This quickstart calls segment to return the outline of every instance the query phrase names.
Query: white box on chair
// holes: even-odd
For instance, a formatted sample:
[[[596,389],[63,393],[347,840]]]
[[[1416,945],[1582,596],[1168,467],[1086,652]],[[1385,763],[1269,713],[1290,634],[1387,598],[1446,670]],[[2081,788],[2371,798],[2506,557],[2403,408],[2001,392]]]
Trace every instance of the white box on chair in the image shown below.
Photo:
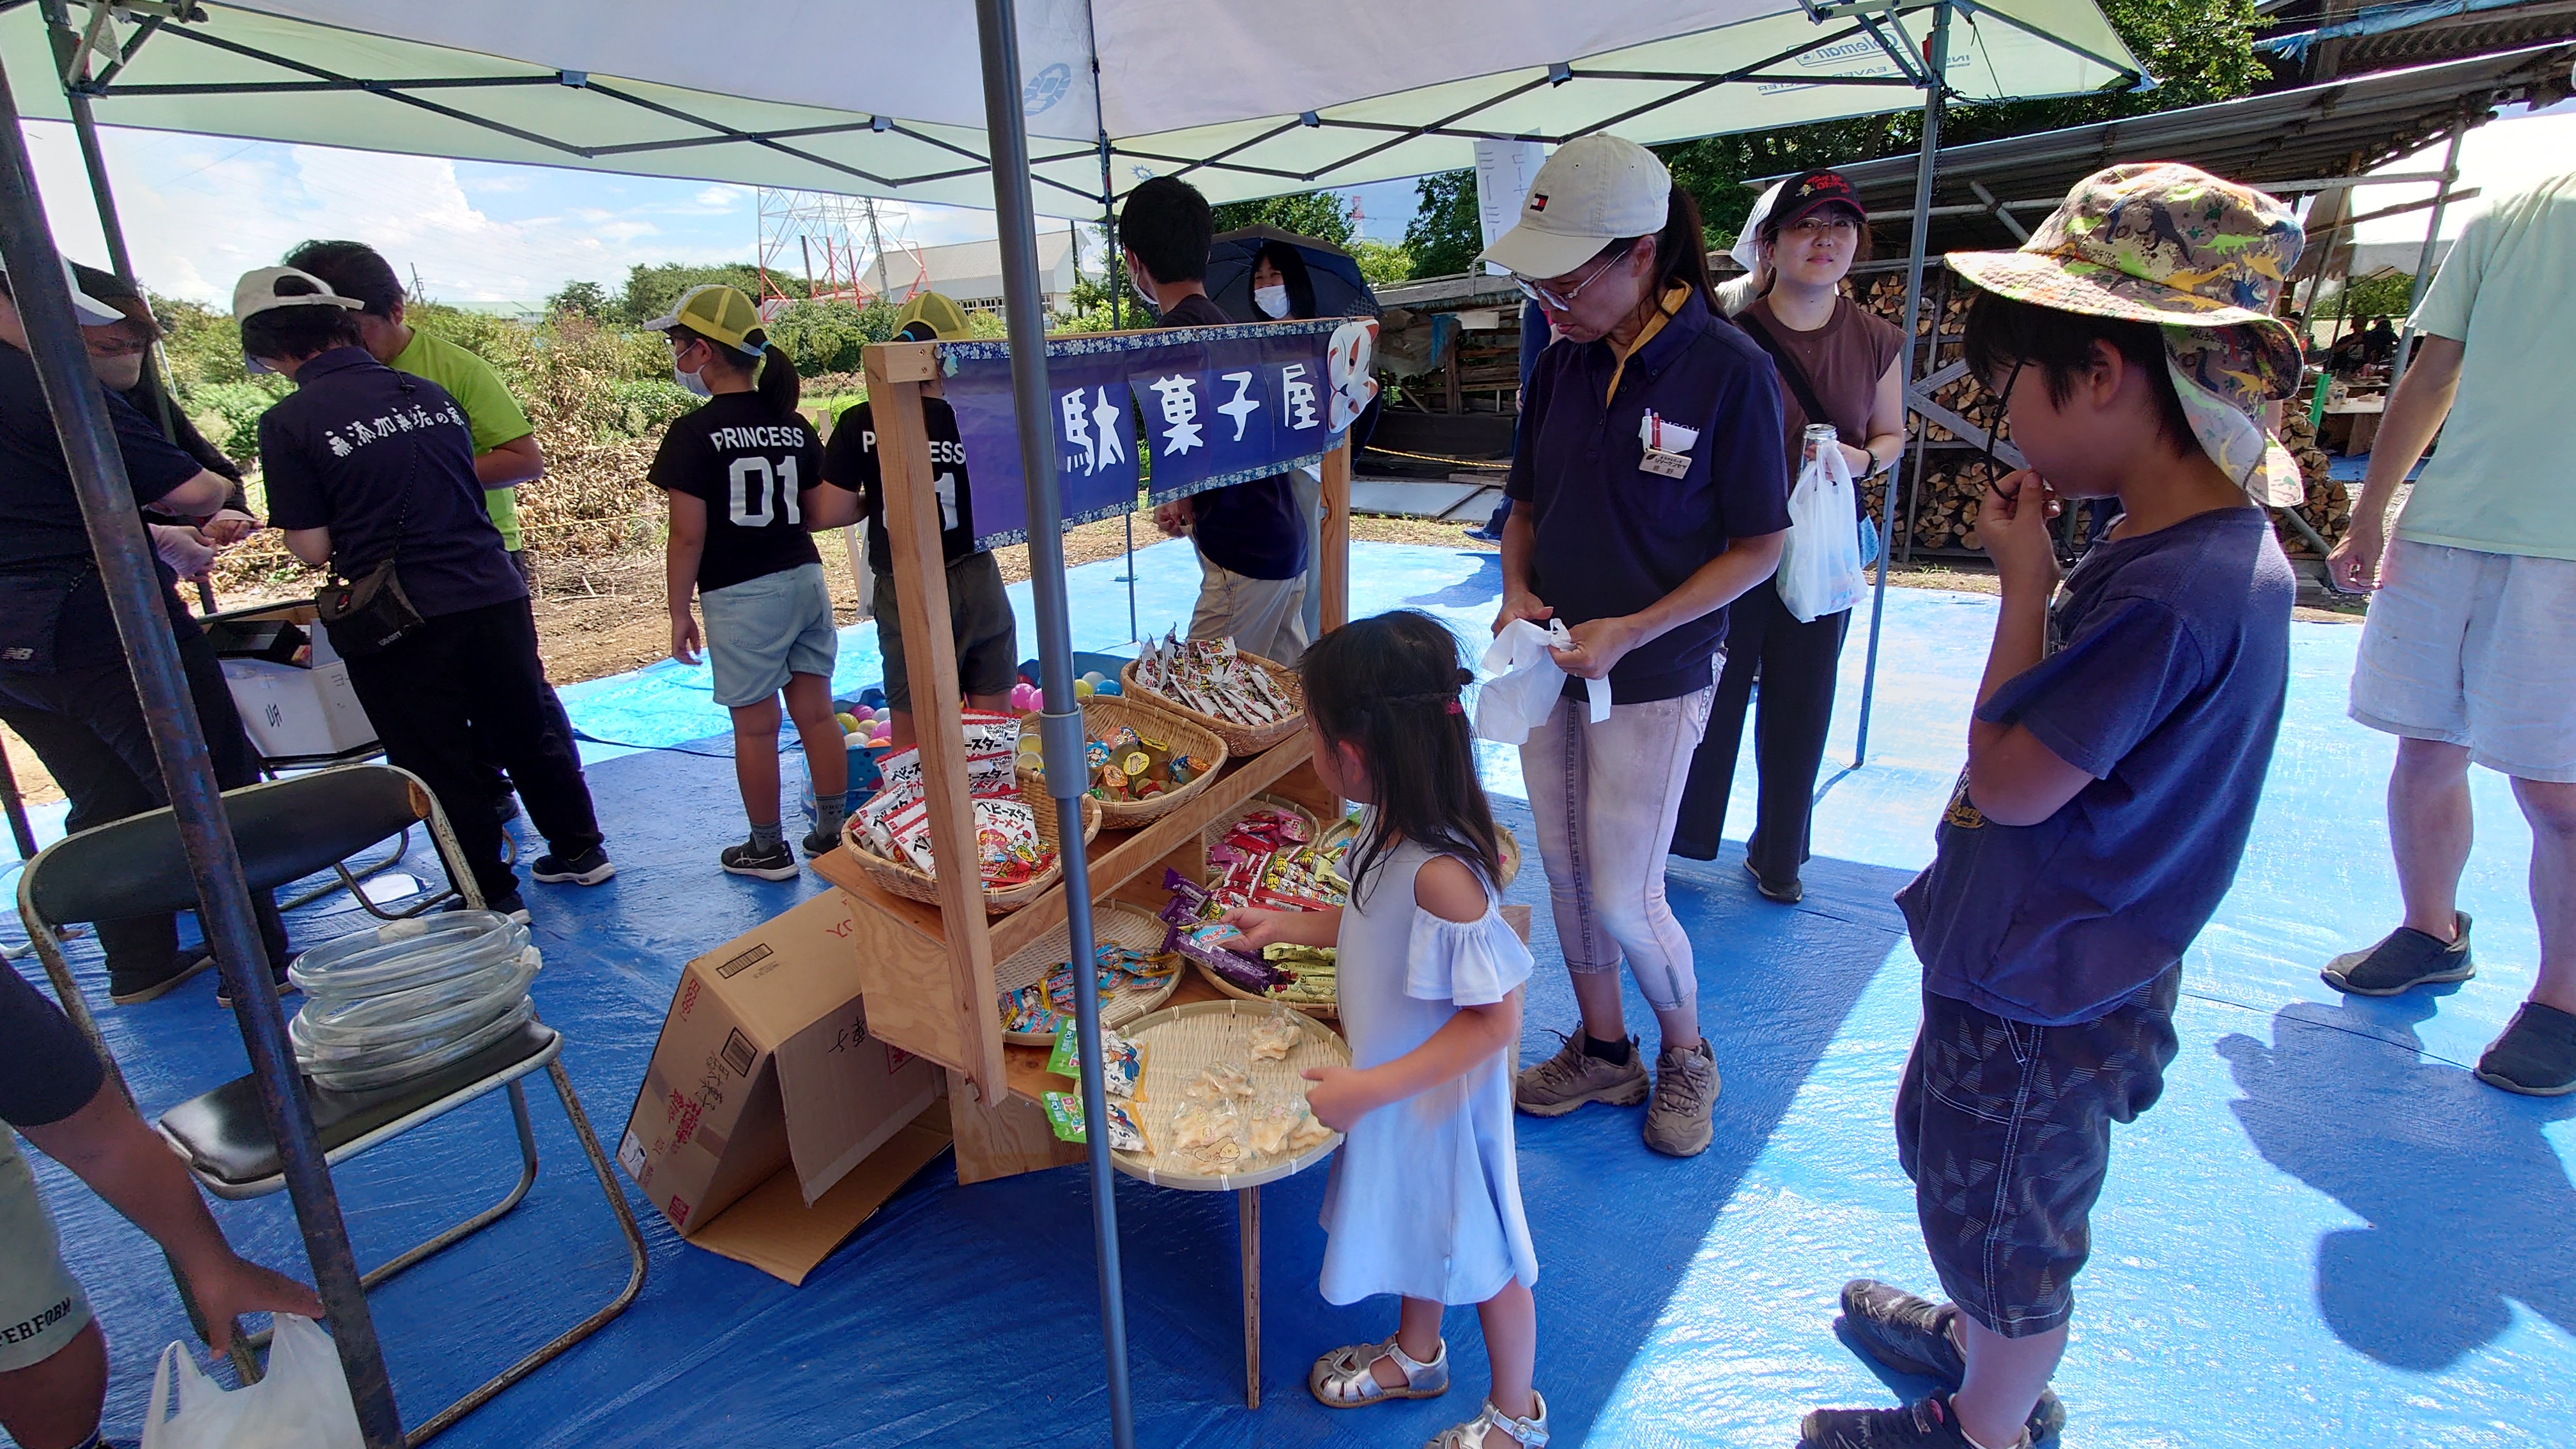
[[[220,661],[227,685],[255,748],[268,759],[337,755],[372,745],[378,738],[350,683],[346,664],[335,659],[309,668],[259,659],[230,658]]]

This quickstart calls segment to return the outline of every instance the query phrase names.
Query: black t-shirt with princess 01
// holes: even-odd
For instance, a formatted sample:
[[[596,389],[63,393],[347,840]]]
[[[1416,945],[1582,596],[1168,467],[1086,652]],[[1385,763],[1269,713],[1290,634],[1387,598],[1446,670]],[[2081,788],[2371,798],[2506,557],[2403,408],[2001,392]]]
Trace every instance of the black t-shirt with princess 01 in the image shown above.
[[[872,566],[878,572],[891,573],[892,552],[884,525],[882,470],[870,403],[864,401],[842,412],[824,449],[822,478],[835,486],[859,494]],[[941,512],[943,562],[951,564],[978,552],[964,449],[954,410],[943,398],[922,398],[925,431]]]
[[[804,519],[802,493],[818,485],[823,471],[821,441],[800,415],[775,413],[753,392],[721,394],[669,425],[648,473],[648,481],[661,488],[697,497],[706,503],[706,533],[697,582],[701,594],[820,561]]]

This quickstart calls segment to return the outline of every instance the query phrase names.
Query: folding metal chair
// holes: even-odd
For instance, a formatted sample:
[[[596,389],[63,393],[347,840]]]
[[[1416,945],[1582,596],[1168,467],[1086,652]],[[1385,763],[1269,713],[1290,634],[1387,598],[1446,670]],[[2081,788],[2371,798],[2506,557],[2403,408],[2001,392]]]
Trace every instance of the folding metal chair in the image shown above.
[[[535,1180],[539,1162],[522,1079],[546,1073],[621,1229],[630,1253],[631,1273],[615,1299],[409,1432],[408,1443],[421,1444],[623,1313],[640,1291],[647,1269],[646,1246],[622,1189],[560,1060],[561,1033],[533,1019],[508,1039],[438,1072],[373,1092],[337,1092],[302,1082],[327,1162],[335,1166],[497,1090],[506,1090],[520,1150],[520,1177],[503,1200],[363,1275],[369,1289],[486,1228],[519,1204]],[[417,777],[394,767],[364,763],[226,791],[225,804],[251,889],[274,890],[418,825],[426,825],[456,893],[470,909],[484,904],[438,803]],[[64,1008],[122,1082],[63,958],[58,924],[195,908],[197,897],[172,811],[163,809],[69,837],[38,854],[21,875],[18,909]],[[265,1196],[284,1189],[281,1157],[258,1102],[256,1080],[245,1076],[169,1109],[159,1127],[205,1190],[229,1201]],[[246,1381],[258,1373],[246,1347],[235,1354]]]

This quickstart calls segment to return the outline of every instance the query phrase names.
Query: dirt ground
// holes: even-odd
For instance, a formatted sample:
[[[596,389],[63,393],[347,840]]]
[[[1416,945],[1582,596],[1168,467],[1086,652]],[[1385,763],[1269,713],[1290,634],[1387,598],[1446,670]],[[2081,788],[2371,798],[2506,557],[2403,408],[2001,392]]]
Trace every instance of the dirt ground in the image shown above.
[[[659,553],[640,553],[609,561],[585,561],[541,569],[535,608],[548,675],[558,683],[572,683],[632,669],[667,656],[669,645],[662,563]],[[1492,552],[1493,546],[1465,536],[1466,523],[1362,516],[1352,523],[1353,540],[1428,545]],[[1068,566],[1117,557],[1125,547],[1131,522],[1138,548],[1160,540],[1148,512],[1126,519],[1110,519],[1073,529],[1063,537]],[[1994,593],[1998,585],[1991,571],[1962,565],[1929,564],[1892,573],[1892,586]],[[24,797],[35,803],[63,798],[30,749],[12,733],[0,728],[9,768]],[[835,538],[818,539],[836,598],[856,598],[848,555]],[[2304,590],[2299,619],[2353,623],[2360,607],[2327,600],[2324,607],[2310,607]],[[1017,582],[1029,576],[1025,545],[996,550],[1005,581]],[[844,603],[838,615],[843,624],[857,621],[856,606]],[[254,601],[251,597],[226,596],[227,608]]]

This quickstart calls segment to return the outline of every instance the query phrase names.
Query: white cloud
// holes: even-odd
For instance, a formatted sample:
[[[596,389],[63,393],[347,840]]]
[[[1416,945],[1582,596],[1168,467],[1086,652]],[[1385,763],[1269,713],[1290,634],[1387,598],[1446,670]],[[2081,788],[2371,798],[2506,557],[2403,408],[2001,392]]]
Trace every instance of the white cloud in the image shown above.
[[[596,196],[599,183],[590,177],[531,168],[497,178],[479,166],[471,183],[460,182],[456,163],[440,159],[108,129],[104,134],[120,215],[140,278],[155,291],[212,302],[225,301],[240,272],[275,263],[292,245],[312,237],[347,237],[376,245],[408,280],[416,272],[430,296],[452,301],[534,298],[578,277],[614,285],[635,262],[749,260],[748,227],[675,235],[640,217],[645,213],[708,215],[707,209],[645,204],[618,211],[569,202],[568,192]],[[105,264],[105,249],[71,130],[66,124],[30,123],[24,127],[58,244],[78,259]],[[468,195],[469,189],[496,198],[524,190],[547,215],[500,219]],[[710,187],[698,195],[737,197],[736,188]]]
[[[693,200],[699,208],[715,211],[729,211],[738,207],[743,199],[743,188],[721,185],[712,185],[697,193]]]

